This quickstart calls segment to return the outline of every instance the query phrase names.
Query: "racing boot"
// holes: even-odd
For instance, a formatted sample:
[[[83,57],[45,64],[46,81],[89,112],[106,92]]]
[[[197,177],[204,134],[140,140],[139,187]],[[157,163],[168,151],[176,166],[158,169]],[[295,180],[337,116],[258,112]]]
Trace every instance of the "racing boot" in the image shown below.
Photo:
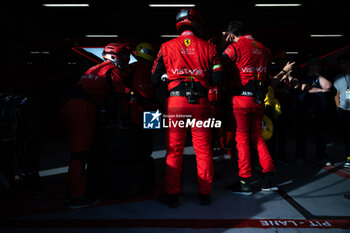
[[[251,187],[251,181],[250,177],[248,178],[240,178],[239,182],[236,183],[232,185],[226,187],[226,189],[230,192],[237,194],[244,195],[252,195],[253,193]]]

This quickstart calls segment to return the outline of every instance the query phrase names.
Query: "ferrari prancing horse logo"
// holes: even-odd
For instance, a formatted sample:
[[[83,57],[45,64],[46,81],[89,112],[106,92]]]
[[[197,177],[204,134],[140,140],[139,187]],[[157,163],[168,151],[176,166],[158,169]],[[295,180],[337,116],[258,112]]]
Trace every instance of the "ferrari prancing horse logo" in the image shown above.
[[[187,47],[190,45],[191,41],[190,39],[185,39],[184,42]]]

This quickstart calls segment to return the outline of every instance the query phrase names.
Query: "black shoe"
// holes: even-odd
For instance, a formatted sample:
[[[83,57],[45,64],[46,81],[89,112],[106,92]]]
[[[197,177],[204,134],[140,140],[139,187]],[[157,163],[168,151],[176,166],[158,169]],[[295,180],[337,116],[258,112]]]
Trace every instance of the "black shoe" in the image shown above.
[[[178,195],[176,194],[164,194],[160,196],[159,195],[158,199],[160,202],[166,205],[170,208],[175,208],[179,207],[180,203],[179,202]]]
[[[320,163],[321,163],[326,166],[332,166],[333,164],[330,160],[326,159],[322,159],[321,161],[320,159]]]
[[[233,193],[243,195],[252,195],[253,192],[252,192],[249,180],[246,178],[242,178],[240,181],[232,185],[226,187],[227,190]]]
[[[210,194],[204,195],[206,194],[199,194],[199,197],[201,205],[207,206],[211,204],[211,196]]]
[[[267,192],[279,191],[278,190],[278,186],[274,185],[274,182],[275,176],[274,172],[266,172],[265,174],[264,172],[264,177],[262,181],[262,185],[261,190]]]
[[[79,198],[71,198],[69,201],[69,208],[72,209],[77,209],[86,207],[91,206],[96,204],[101,201],[100,200],[99,198],[94,198],[86,196]]]

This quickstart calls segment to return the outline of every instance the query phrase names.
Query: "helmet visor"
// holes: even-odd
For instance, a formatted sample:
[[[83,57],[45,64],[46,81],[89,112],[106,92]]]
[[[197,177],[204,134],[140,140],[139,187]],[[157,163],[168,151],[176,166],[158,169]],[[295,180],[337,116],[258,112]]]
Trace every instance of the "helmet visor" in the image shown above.
[[[143,48],[139,51],[142,53],[148,54],[148,55],[152,56],[156,56],[157,55],[155,51],[145,48]]]
[[[183,19],[184,18],[188,17],[190,13],[190,9],[186,9],[182,11],[177,14],[176,19],[177,22]]]

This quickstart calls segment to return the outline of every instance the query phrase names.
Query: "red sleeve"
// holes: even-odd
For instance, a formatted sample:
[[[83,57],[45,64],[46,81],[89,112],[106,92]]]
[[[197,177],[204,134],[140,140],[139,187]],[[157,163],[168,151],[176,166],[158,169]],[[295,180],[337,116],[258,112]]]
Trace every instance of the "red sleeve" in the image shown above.
[[[155,60],[152,68],[152,72],[151,81],[155,84],[157,84],[161,83],[161,79],[162,75],[166,73],[166,69],[164,63],[162,51],[162,46],[161,48],[156,59]]]
[[[237,52],[235,48],[231,43],[225,50],[224,53],[224,55],[228,57],[233,61],[235,61],[237,56]]]
[[[267,79],[271,78],[270,77],[271,67],[272,56],[271,51],[267,48],[266,47],[267,55],[267,60],[268,58],[267,66],[267,73],[266,73],[267,75]]]
[[[215,47],[216,46],[211,45],[211,51],[213,60],[212,61],[211,81],[212,86],[213,85],[217,85],[221,83],[223,79],[223,70],[221,62],[221,58],[218,53]]]
[[[130,90],[130,88],[126,85],[125,80],[130,74],[126,72],[118,72],[120,71],[116,68],[111,70],[110,77],[112,81],[114,92],[115,93],[123,94],[124,93],[128,93]]]
[[[213,71],[216,72],[224,70],[222,69],[221,58],[216,50],[214,50],[213,57]]]
[[[158,53],[157,57],[154,61],[152,69],[152,74],[154,74],[156,70],[159,63],[159,61],[163,59],[162,51],[162,47],[161,47]]]

